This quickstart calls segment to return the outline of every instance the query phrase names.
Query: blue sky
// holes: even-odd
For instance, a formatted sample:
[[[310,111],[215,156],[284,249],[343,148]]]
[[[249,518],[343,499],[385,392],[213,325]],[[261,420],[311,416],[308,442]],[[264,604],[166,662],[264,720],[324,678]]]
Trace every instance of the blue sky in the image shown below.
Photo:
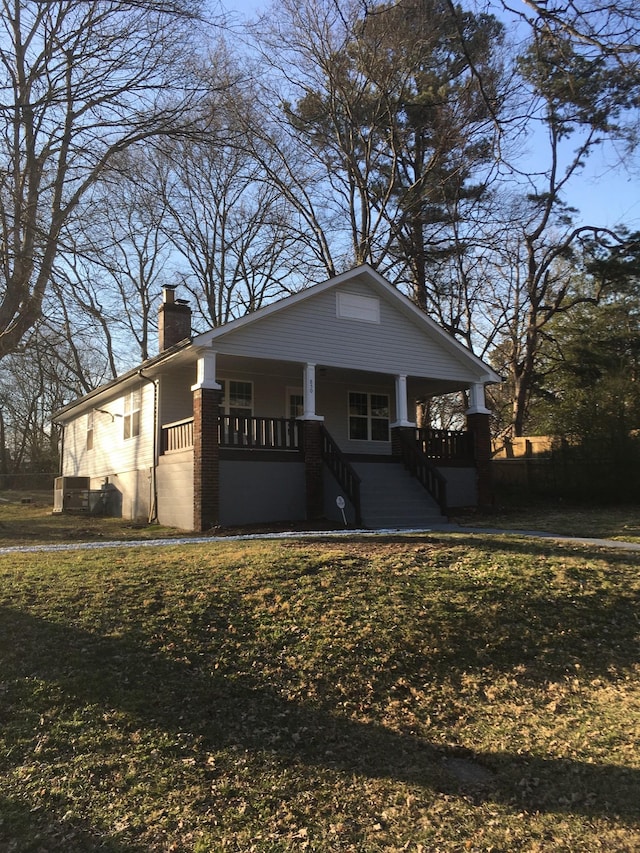
[[[640,166],[638,155],[626,165],[617,163],[618,154],[610,149],[596,152],[589,160],[582,176],[578,176],[572,184],[568,197],[571,204],[580,210],[582,223],[601,225],[611,227],[621,222],[631,229],[640,230]]]

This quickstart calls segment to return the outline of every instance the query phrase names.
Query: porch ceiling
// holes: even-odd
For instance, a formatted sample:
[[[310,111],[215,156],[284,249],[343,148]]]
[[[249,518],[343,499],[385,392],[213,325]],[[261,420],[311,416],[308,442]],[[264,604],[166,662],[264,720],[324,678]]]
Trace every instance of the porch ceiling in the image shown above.
[[[217,360],[217,373],[221,376],[244,378],[251,376],[280,377],[292,384],[303,384],[304,363],[251,358],[219,354]],[[376,385],[383,381],[394,381],[395,374],[356,370],[350,368],[316,364],[316,382],[320,385],[325,383],[346,384],[356,382],[360,385]],[[407,389],[410,396],[417,399],[450,393],[470,388],[470,382],[455,382],[434,377],[407,376]]]

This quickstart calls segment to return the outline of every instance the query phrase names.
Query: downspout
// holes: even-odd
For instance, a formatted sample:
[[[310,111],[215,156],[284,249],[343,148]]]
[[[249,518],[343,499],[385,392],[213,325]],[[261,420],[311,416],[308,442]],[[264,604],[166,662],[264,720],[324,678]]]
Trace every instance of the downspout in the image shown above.
[[[66,424],[63,422],[57,422],[56,424],[60,429],[59,461],[59,476],[63,476],[64,464],[65,439],[66,431]]]
[[[139,377],[153,385],[154,393],[153,438],[153,455],[152,478],[152,498],[148,520],[148,523],[158,523],[157,494],[157,475],[158,455],[157,451],[158,447],[158,390],[156,381],[144,375],[143,371],[141,368],[138,372]]]

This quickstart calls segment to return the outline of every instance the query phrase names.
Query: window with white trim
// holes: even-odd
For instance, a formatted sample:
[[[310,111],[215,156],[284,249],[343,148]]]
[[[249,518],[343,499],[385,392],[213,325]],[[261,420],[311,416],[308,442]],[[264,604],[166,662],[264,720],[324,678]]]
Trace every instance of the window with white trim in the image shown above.
[[[390,410],[389,403],[389,395],[365,392],[349,392],[349,439],[367,441],[389,441]]]
[[[302,388],[292,388],[288,387],[286,390],[287,398],[286,413],[286,417],[291,418],[301,417],[304,413],[304,398]]]
[[[222,390],[223,409],[226,414],[236,417],[251,417],[253,410],[253,383],[249,381],[225,380],[218,380]]]
[[[94,412],[90,411],[87,415],[86,430],[86,450],[88,451],[93,449],[94,445]]]
[[[125,441],[140,434],[142,393],[140,388],[136,388],[124,397],[124,426],[123,433]]]

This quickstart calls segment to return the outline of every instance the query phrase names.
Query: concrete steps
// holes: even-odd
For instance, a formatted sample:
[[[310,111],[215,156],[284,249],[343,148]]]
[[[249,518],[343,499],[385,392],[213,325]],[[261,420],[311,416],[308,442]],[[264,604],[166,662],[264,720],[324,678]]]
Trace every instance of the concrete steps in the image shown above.
[[[364,526],[371,529],[390,528],[420,528],[445,522],[438,505],[418,481],[409,474],[401,463],[395,461],[391,462],[384,459],[380,461],[353,462],[352,466],[361,478],[361,513]]]

